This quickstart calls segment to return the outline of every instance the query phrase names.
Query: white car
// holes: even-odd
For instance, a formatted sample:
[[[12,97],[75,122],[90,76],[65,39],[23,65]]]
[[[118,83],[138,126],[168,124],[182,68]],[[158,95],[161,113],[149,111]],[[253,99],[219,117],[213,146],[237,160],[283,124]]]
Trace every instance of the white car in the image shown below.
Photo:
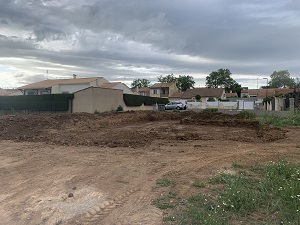
[[[187,108],[187,106],[181,102],[177,101],[172,101],[165,105],[165,110],[171,109],[175,109],[179,110],[182,109],[182,110]]]

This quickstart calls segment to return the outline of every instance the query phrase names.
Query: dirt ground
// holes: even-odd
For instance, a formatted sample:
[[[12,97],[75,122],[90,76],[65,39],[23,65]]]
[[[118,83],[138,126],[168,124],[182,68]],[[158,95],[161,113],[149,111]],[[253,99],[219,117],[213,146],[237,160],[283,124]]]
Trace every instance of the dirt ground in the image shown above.
[[[192,186],[193,181],[206,182],[208,177],[226,169],[231,169],[233,162],[250,165],[285,159],[294,162],[300,162],[300,128],[294,127],[279,129],[267,127],[260,127],[256,121],[246,120],[240,115],[232,115],[189,112],[128,112],[124,113],[90,114],[14,115],[0,117],[0,224],[26,225],[93,224],[124,225],[141,224],[150,225],[163,224],[163,212],[151,203],[164,192],[164,188],[156,188],[156,179],[167,178],[176,183],[176,191],[184,197],[199,190]]]

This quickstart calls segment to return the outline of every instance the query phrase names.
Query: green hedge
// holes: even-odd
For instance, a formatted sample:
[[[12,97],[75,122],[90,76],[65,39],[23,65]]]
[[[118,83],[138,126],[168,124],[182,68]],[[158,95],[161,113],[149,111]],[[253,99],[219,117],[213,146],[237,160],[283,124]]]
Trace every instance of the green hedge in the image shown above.
[[[50,94],[48,95],[32,95],[10,96],[0,96],[0,110],[19,110],[40,111],[68,111],[69,109],[69,99],[73,99],[75,95],[71,94]]]
[[[141,106],[144,102],[144,105],[148,106],[152,106],[154,104],[166,104],[169,102],[167,98],[163,98],[153,97],[137,95],[127,94],[123,94],[123,99],[127,107],[128,106]]]

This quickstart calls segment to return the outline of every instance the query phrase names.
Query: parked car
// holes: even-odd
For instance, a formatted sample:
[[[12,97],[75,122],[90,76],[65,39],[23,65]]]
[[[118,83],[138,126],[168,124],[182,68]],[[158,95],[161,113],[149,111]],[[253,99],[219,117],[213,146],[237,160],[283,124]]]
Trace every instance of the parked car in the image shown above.
[[[173,101],[165,105],[165,110],[171,109],[175,109],[180,110],[180,109],[182,110],[187,108],[187,106],[181,102]]]

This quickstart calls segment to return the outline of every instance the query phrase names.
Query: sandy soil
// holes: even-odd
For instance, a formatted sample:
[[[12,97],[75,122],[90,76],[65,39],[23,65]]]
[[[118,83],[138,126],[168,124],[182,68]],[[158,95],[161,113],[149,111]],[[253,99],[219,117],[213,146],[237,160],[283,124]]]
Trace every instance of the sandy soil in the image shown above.
[[[242,117],[219,114],[202,114],[191,112],[176,113],[168,112],[130,112],[126,113],[93,115],[88,114],[40,115],[6,116],[0,118],[0,224],[31,224],[35,225],[82,224],[123,224],[162,224],[163,212],[153,205],[152,201],[163,193],[164,188],[155,188],[156,180],[164,177],[176,182],[176,191],[184,196],[197,191],[192,185],[193,181],[206,182],[207,177],[232,167],[232,161],[249,165],[283,159],[300,163],[300,128],[293,127],[284,129],[262,128],[254,121],[246,120]]]

